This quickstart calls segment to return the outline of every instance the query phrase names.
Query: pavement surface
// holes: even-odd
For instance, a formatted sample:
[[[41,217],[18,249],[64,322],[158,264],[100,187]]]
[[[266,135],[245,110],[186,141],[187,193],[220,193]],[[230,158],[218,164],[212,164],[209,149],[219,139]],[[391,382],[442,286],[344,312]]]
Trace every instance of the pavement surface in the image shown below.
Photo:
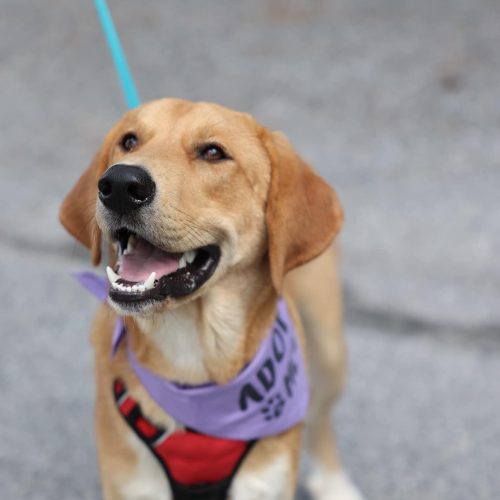
[[[346,301],[346,334],[350,351],[350,378],[345,394],[334,415],[343,461],[368,500],[492,500],[500,498],[500,306],[500,203],[500,3],[489,0],[365,0],[149,1],[110,1],[143,100],[167,96],[214,101],[254,114],[263,123],[286,132],[299,151],[337,188],[347,213],[342,239]],[[90,266],[86,253],[57,225],[58,204],[97,149],[105,132],[125,109],[91,2],[28,2],[1,0],[0,37],[1,182],[0,241],[0,394],[0,499],[10,500],[98,499],[99,491],[92,426],[93,389],[88,329],[96,303],[72,282],[67,273]]]

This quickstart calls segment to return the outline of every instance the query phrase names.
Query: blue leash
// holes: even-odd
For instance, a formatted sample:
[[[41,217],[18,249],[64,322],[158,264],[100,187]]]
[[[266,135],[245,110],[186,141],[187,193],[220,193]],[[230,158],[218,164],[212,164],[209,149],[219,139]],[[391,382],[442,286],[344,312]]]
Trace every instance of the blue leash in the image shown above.
[[[130,110],[140,105],[140,100],[128,65],[126,56],[123,50],[107,4],[105,0],[94,0],[94,2],[113,60],[125,98],[127,106]]]

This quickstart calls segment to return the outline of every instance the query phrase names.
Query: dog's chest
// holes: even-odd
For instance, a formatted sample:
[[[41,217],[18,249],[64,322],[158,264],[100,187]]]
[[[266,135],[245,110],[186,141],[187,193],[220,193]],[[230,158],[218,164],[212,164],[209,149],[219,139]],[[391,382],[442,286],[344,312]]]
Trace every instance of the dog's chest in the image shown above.
[[[137,318],[139,328],[149,339],[165,359],[169,378],[193,384],[204,383],[208,380],[220,380],[237,374],[234,362],[240,358],[245,337],[243,334],[245,322],[244,305],[237,301],[232,294],[213,294],[205,299],[202,305],[192,302],[164,314]]]
[[[203,351],[201,342],[198,322],[194,307],[185,306],[167,314],[144,318],[138,318],[139,327],[151,339],[155,346],[166,359],[170,368],[181,376],[190,379],[207,379],[207,373],[205,368]]]

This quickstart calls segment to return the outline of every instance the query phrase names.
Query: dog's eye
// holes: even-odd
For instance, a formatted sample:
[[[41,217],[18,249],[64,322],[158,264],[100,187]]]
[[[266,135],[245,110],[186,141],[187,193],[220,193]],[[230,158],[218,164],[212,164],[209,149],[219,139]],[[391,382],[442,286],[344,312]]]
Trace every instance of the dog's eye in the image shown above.
[[[206,144],[202,146],[198,149],[198,154],[201,159],[208,162],[215,163],[224,160],[229,159],[229,157],[223,149],[222,147],[217,144],[212,143]]]
[[[120,144],[123,150],[127,151],[131,151],[132,150],[137,146],[138,140],[137,136],[133,133],[128,133],[123,136],[123,137]]]

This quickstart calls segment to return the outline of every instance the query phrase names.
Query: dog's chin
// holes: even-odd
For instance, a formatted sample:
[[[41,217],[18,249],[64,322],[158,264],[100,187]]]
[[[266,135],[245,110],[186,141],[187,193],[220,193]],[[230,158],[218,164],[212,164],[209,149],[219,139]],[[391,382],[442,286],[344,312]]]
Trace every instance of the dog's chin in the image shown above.
[[[118,260],[115,269],[107,268],[108,278],[110,282],[109,295],[109,304],[121,315],[136,315],[145,316],[171,309],[196,298],[206,289],[206,284],[214,274],[219,265],[221,254],[220,247],[213,243],[179,252],[172,252],[156,246],[145,238],[125,228],[121,228],[112,235],[112,239],[117,243]]]
[[[172,308],[175,307],[172,303],[173,301],[166,300],[162,302],[156,301],[146,301],[134,304],[117,302],[110,297],[108,297],[108,303],[115,311],[119,316],[135,316],[146,317],[163,312]]]

